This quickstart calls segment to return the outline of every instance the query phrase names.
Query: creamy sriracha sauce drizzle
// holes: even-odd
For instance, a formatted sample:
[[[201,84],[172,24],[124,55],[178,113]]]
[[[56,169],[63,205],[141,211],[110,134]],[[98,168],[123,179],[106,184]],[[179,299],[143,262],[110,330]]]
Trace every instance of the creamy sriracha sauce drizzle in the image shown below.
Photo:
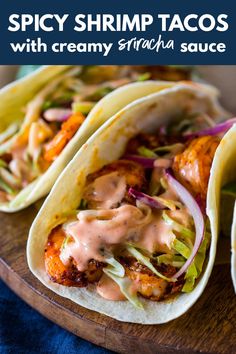
[[[113,246],[118,245],[127,241],[132,241],[138,239],[139,234],[142,227],[150,222],[151,218],[151,213],[149,208],[144,208],[149,210],[145,213],[140,209],[132,205],[127,204],[115,209],[105,210],[90,210],[80,211],[77,216],[79,220],[69,224],[65,228],[66,234],[72,236],[75,242],[70,242],[61,253],[61,259],[65,264],[71,256],[76,260],[78,271],[83,271],[87,269],[87,264],[90,259],[95,259],[102,262],[105,261],[104,247],[108,252],[112,250]]]
[[[119,301],[126,300],[125,296],[124,296],[120,290],[119,286],[110,278],[105,274],[104,274],[99,281],[96,288],[98,294],[102,297],[108,300]]]
[[[125,204],[113,209],[106,209],[113,207],[123,200],[126,190],[126,185],[125,178],[115,172],[99,177],[86,188],[84,196],[96,202],[96,206],[100,209],[92,210],[86,210],[80,211],[77,215],[78,220],[63,225],[66,234],[72,237],[73,240],[67,243],[65,247],[61,250],[60,259],[66,265],[71,257],[75,260],[79,271],[86,271],[89,260],[94,259],[101,262],[105,262],[106,255],[110,253],[119,245],[128,242],[133,243],[138,247],[145,249],[151,253],[155,252],[170,253],[172,243],[175,237],[172,231],[172,227],[163,220],[161,210],[152,210],[147,206],[143,204],[137,203],[137,206]],[[97,285],[97,292],[103,297],[110,300],[125,300],[116,283],[104,274]],[[168,211],[170,217],[185,226],[189,226],[191,217],[189,215],[186,208],[179,209],[181,210]],[[171,189],[169,189],[160,196],[173,200],[177,200],[176,196]]]
[[[84,194],[84,198],[96,202],[96,208],[103,209],[109,209],[116,206],[123,198],[125,194],[126,190],[126,184],[125,177],[118,174],[118,172],[112,172],[112,173],[104,175],[95,179],[95,181],[89,185]]]

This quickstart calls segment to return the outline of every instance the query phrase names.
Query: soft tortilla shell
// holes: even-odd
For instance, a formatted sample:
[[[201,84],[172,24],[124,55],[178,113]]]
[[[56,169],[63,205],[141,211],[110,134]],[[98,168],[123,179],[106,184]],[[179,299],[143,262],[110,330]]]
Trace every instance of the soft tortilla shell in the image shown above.
[[[223,198],[221,200],[221,188],[228,183],[236,180],[236,166],[235,162],[236,154],[236,125],[234,125],[224,136],[216,152],[212,167],[212,172],[210,177],[209,186],[209,191],[207,205],[208,203],[208,214],[211,214],[212,218],[218,221],[217,228],[218,233],[219,223],[224,221],[219,219],[219,211],[221,207],[221,216],[225,213],[230,213],[230,211]],[[234,287],[236,293],[236,203],[234,207],[233,219],[231,229],[231,274]]]

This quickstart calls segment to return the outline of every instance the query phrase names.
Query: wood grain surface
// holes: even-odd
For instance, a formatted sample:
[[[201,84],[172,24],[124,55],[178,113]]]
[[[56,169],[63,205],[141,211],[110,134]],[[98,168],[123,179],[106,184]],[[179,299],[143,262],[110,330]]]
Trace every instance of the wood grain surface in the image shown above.
[[[144,326],[119,322],[108,317],[83,308],[66,299],[62,298],[46,288],[31,274],[27,266],[25,250],[29,227],[36,213],[36,207],[31,207],[24,211],[12,215],[0,213],[0,276],[7,284],[14,291],[30,305],[45,316],[62,327],[96,344],[118,352],[127,353],[228,353],[236,353],[236,301],[231,282],[229,265],[215,266],[212,276],[204,293],[192,309],[178,319],[167,324],[155,326]]]

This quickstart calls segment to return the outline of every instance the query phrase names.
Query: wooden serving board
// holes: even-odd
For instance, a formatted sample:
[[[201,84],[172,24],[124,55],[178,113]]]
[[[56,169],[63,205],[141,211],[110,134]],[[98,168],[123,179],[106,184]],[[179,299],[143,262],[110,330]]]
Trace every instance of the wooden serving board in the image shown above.
[[[33,206],[22,212],[11,214],[0,213],[0,275],[7,285],[31,306],[49,319],[71,332],[96,344],[118,352],[127,353],[203,353],[236,353],[236,302],[231,281],[229,265],[215,266],[212,276],[204,293],[195,305],[184,315],[178,319],[163,325],[147,326],[123,323],[83,308],[66,299],[62,298],[46,288],[31,274],[27,266],[25,250],[29,227],[38,210]]]

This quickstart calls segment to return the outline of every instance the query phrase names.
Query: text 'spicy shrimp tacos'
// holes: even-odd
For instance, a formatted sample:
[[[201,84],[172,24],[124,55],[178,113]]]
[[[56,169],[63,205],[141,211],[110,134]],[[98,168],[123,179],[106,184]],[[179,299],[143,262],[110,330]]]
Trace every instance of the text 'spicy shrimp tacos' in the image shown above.
[[[140,81],[155,79],[158,72],[158,67],[134,66],[89,66],[85,67],[57,66],[51,66],[40,69],[33,74],[6,87],[0,91],[0,210],[10,212],[24,208],[48,193],[56,179],[64,168],[81,146],[88,138],[101,124],[126,105],[134,100],[167,87],[171,87],[173,83],[162,82],[144,83]]]
[[[27,256],[30,269],[41,282],[58,294],[68,298],[80,305],[123,321],[147,324],[155,324],[167,322],[178,317],[187,311],[200,296],[206,285],[214,263],[218,231],[216,201],[217,196],[211,194],[212,187],[208,186],[209,174],[213,181],[222,171],[211,167],[215,152],[224,133],[211,135],[211,130],[217,120],[224,118],[225,113],[218,105],[214,91],[202,85],[190,85],[184,83],[143,98],[130,104],[106,122],[88,141],[80,150],[59,178],[31,227],[27,248]]]

